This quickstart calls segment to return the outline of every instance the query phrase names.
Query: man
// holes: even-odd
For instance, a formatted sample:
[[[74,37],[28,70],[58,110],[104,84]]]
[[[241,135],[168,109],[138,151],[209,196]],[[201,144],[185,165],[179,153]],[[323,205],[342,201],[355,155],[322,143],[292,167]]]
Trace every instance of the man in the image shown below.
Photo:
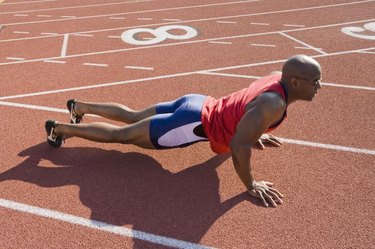
[[[195,94],[186,95],[174,101],[161,103],[149,107],[143,110],[136,111],[122,105],[113,103],[92,103],[69,100],[67,104],[71,115],[71,124],[66,124],[51,120],[46,121],[47,140],[53,147],[60,147],[64,136],[76,136],[94,141],[133,144],[143,148],[152,149],[164,149],[187,146],[200,141],[209,141],[213,151],[217,153],[224,153],[231,152],[234,167],[239,177],[251,195],[261,199],[265,206],[272,205],[277,206],[276,202],[281,203],[283,195],[277,190],[271,187],[272,183],[254,180],[250,162],[252,152],[251,147],[257,144],[264,148],[263,142],[267,142],[279,147],[282,143],[275,137],[265,134],[279,126],[286,116],[287,106],[297,100],[311,101],[320,88],[321,70],[319,63],[310,57],[303,55],[297,55],[288,59],[283,65],[282,72],[269,75],[254,82],[247,88],[218,99],[207,96]],[[105,123],[79,124],[84,114],[90,113],[129,124],[121,127]]]

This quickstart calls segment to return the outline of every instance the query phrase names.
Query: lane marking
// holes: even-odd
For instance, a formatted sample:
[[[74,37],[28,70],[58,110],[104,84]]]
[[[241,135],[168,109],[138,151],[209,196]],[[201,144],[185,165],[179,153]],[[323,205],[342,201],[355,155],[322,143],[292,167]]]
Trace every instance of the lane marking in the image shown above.
[[[39,12],[42,11],[61,10],[73,9],[82,8],[87,8],[96,7],[113,5],[117,5],[133,3],[148,2],[153,1],[151,0],[135,0],[137,1],[121,2],[117,2],[101,4],[82,5],[80,6],[61,7],[53,8],[41,9],[37,9],[21,11],[5,12],[1,12],[0,15],[6,14],[21,13]],[[29,3],[35,3],[39,1],[34,1],[32,2]],[[1,5],[5,5],[8,3],[4,3]],[[49,0],[52,1],[57,1],[55,0]],[[40,2],[44,2],[42,1],[40,1]]]
[[[77,16],[59,16],[62,18],[77,18]]]
[[[311,147],[327,149],[332,150],[336,150],[340,151],[356,153],[361,154],[375,155],[375,150],[371,150],[367,149],[357,148],[342,146],[335,145],[331,144],[327,144],[312,142],[302,140],[298,140],[285,138],[281,138],[282,141],[288,143],[293,144],[306,146]]]
[[[116,20],[123,20],[127,18],[123,17],[109,17],[109,19]]]
[[[202,71],[197,73],[197,74],[208,75],[222,76],[227,77],[229,77],[243,78],[252,79],[257,79],[262,78],[257,76],[241,75],[235,74],[223,73],[219,73],[207,71]]]
[[[232,42],[218,41],[208,41],[208,43],[215,44],[225,44],[229,45],[233,43]]]
[[[217,23],[228,24],[235,24],[238,22],[232,21],[222,21],[218,20],[220,21],[216,21]]]
[[[0,97],[0,101],[1,100],[20,98],[27,97],[44,95],[60,93],[64,92],[77,91],[90,89],[106,87],[120,85],[127,84],[144,82],[149,81],[162,79],[171,78],[182,76],[192,75],[196,73],[197,72],[188,72],[186,73],[182,73],[167,75],[162,76],[158,76],[146,78],[131,80],[100,84],[69,88],[54,90],[45,91],[33,93],[22,94],[10,96]]]
[[[163,19],[163,21],[181,21],[181,19]]]
[[[346,88],[360,90],[364,90],[375,91],[375,87],[371,87],[354,85],[350,85],[334,83],[324,82],[319,83],[323,86],[333,87],[342,88]],[[218,73],[214,71],[210,71],[208,70],[207,71],[203,71],[197,72],[197,74],[216,75],[218,76],[233,77],[241,78],[258,79],[262,77],[258,76],[254,76],[244,75],[225,73]]]
[[[108,38],[115,39],[121,39],[121,36],[108,36]]]
[[[108,87],[125,84],[137,83],[149,81],[176,77],[187,76],[204,72],[208,72],[212,73],[218,71],[234,69],[242,68],[259,66],[272,64],[283,63],[288,59],[281,59],[283,60],[278,60],[263,62],[241,65],[226,67],[203,70],[188,72],[172,74],[132,80],[122,81],[92,85],[54,90],[38,92],[22,94],[7,96],[0,97],[0,100],[12,99],[44,95],[53,94],[64,92],[77,91],[96,88]],[[366,49],[352,50],[338,53],[334,53],[323,55],[311,56],[314,58],[321,57],[325,57],[338,55],[360,51],[373,50],[375,47]],[[369,87],[355,86],[350,87],[352,88],[362,90],[374,90],[375,88]],[[345,85],[334,84],[336,85],[330,85],[328,86],[345,87]]]
[[[365,51],[360,51],[356,53],[370,54],[375,54],[375,52]]]
[[[356,85],[348,85],[333,83],[326,83],[322,82],[321,85],[324,86],[329,86],[333,87],[346,88],[360,90],[364,90],[375,91],[375,87],[358,86]]]
[[[6,57],[7,60],[12,60],[21,61],[25,60],[25,58],[13,57]]]
[[[91,34],[86,34],[76,33],[71,35],[82,37],[92,37],[95,35]]]
[[[256,25],[258,25],[267,26],[271,24],[267,23],[256,23],[253,22],[249,24]]]
[[[15,14],[12,16],[19,17],[27,17],[30,15],[26,14]]]
[[[206,246],[197,244],[168,237],[156,235],[154,234],[132,229],[120,226],[116,226],[111,224],[95,220],[93,220],[77,216],[48,209],[21,203],[0,198],[0,205],[1,207],[17,211],[51,219],[60,221],[93,229],[100,231],[114,234],[129,238],[136,239],[144,241],[169,247],[178,248],[200,249],[204,249],[213,248]]]
[[[13,31],[14,34],[30,34],[30,32],[24,31]]]
[[[139,20],[154,20],[151,18],[136,18]]]
[[[297,46],[293,48],[298,49],[302,49],[309,50],[313,50],[313,48],[309,47],[299,47]],[[322,50],[322,48],[321,48],[317,48],[315,49]]]
[[[9,3],[11,2],[2,3],[2,5],[9,5],[24,4],[36,3],[47,2],[53,2],[57,0],[40,0],[38,1],[31,1],[17,2],[13,2]]]
[[[270,44],[251,44],[251,46],[255,46],[270,47],[276,47],[276,45]]]
[[[204,71],[219,71],[226,70],[243,68],[250,67],[266,65],[273,64],[282,63],[286,61],[288,59],[280,59],[282,60],[267,61],[263,62],[259,62],[255,63],[247,64],[232,66],[218,68],[214,69],[206,70],[201,70]],[[364,51],[371,50],[375,49],[375,47],[369,47],[371,48],[359,49],[351,50],[336,52],[324,54],[314,55],[313,55],[309,57],[316,58],[327,57],[332,56],[348,54],[355,53],[359,51]]]
[[[375,155],[375,150],[361,148],[342,146],[332,144],[328,144],[313,142],[302,140],[293,139],[285,138],[280,137],[280,139],[286,143],[306,146],[311,147],[327,149],[354,153],[361,154]],[[0,101],[0,105],[2,106],[17,107],[30,109],[37,110],[49,111],[63,113],[68,113],[68,110],[64,109],[47,107],[43,106],[24,104],[15,103],[11,102],[6,102]]]
[[[48,32],[44,32],[40,34],[42,35],[55,36],[60,35],[57,33]]]
[[[53,17],[50,15],[37,15],[37,17]]]
[[[50,60],[44,60],[44,62],[49,63],[66,64],[65,63],[67,62],[65,61]]]
[[[108,67],[108,64],[104,64],[94,63],[83,63],[83,65],[88,66],[104,67]]]
[[[289,30],[282,30],[275,32],[289,32],[309,30],[316,29],[331,27],[339,26],[358,23],[371,21],[375,20],[375,19],[368,19],[366,20],[354,21],[342,23],[327,25],[322,25],[313,27],[305,28],[301,28]],[[143,27],[147,27],[160,25],[164,25],[166,23],[156,23],[152,24],[149,24],[133,26],[124,27],[108,29],[93,30],[87,31],[79,31],[79,33],[94,33],[110,31],[128,29],[128,28]],[[245,14],[247,15],[228,16],[211,18],[187,20],[179,22],[175,22],[178,23],[199,22],[215,20],[222,19],[253,16],[258,14]],[[28,37],[30,38],[12,39],[4,40],[0,40],[0,42],[10,42],[20,40],[36,39],[45,38],[43,37]],[[260,14],[258,15],[268,14],[272,14],[272,12],[266,12],[264,13],[258,13]],[[304,9],[294,9],[291,11],[295,11],[306,10],[306,8]],[[325,8],[325,6],[319,6],[315,8]],[[366,0],[365,2],[371,1],[375,1],[375,0]],[[78,33],[76,32],[72,32],[68,34]],[[331,7],[337,7],[336,5],[334,6],[328,6]],[[253,35],[252,33],[250,36]]]
[[[69,34],[64,34],[64,37],[61,51],[61,55],[59,56],[64,57],[65,57],[67,53],[68,40]]]
[[[308,44],[302,41],[297,39],[290,35],[286,34],[282,32],[279,32],[279,34],[296,42],[301,44],[302,45],[303,45],[321,54],[327,54],[327,53],[314,47],[314,46]]]
[[[283,26],[288,27],[307,27],[305,25],[291,24],[283,24]]]
[[[153,70],[155,69],[151,67],[147,67],[133,66],[125,66],[125,68],[130,69],[146,70]]]
[[[222,37],[205,39],[201,40],[197,40],[182,42],[165,44],[161,44],[157,45],[140,47],[104,51],[79,54],[67,56],[67,57],[72,58],[94,55],[113,53],[122,52],[139,49],[147,48],[148,49],[150,48],[161,47],[179,45],[191,44],[210,41],[241,38],[252,37],[266,35],[278,34],[282,31],[272,31],[270,32],[259,33],[253,34],[240,35],[234,36]],[[375,20],[375,19],[369,19],[365,20],[341,23],[312,27],[287,30],[283,30],[282,32],[294,32],[310,30],[317,29],[324,29],[322,28],[341,26],[350,24],[361,23]],[[38,59],[28,60],[24,62],[18,62],[0,63],[0,67],[2,65],[14,64],[19,63],[27,63],[31,62],[42,61],[46,59],[55,59],[59,57],[52,57],[50,58],[42,58]],[[0,42],[6,42],[20,40],[24,40],[35,39],[33,38],[21,38],[23,39],[0,40]],[[46,38],[46,36],[43,36],[39,38]],[[73,32],[68,34],[74,34]]]

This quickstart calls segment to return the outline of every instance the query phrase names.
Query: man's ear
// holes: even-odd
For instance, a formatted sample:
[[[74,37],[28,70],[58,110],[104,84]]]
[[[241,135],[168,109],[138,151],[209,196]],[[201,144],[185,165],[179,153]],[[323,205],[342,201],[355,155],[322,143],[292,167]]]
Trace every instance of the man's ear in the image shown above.
[[[290,80],[290,85],[295,89],[298,87],[299,83],[298,79],[295,77],[291,77]]]

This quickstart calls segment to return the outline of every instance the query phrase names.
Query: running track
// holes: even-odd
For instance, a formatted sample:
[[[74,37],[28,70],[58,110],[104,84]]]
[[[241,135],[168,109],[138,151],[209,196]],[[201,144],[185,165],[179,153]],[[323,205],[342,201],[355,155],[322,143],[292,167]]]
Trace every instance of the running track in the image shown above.
[[[284,0],[204,0],[200,1],[122,0],[103,1],[95,0],[68,1],[54,0],[13,0],[0,4],[0,85],[1,140],[0,189],[0,248],[205,248],[372,248],[375,242],[374,190],[375,138],[374,90],[375,38],[375,1],[333,0],[310,1]],[[299,52],[312,56],[323,66],[323,86],[313,103],[297,103],[289,107],[289,119],[273,134],[285,139],[281,149],[271,148],[254,152],[253,165],[256,178],[273,182],[285,196],[284,203],[276,208],[263,208],[260,202],[249,197],[235,173],[229,155],[216,156],[205,143],[169,151],[149,151],[130,146],[95,143],[74,138],[66,141],[65,147],[55,150],[45,143],[44,121],[49,118],[67,122],[66,100],[73,97],[84,100],[122,102],[136,109],[195,91],[218,97],[247,86],[253,80],[272,71],[279,70],[284,60]],[[138,28],[155,29],[169,25],[180,25],[193,28],[197,35],[183,40],[170,39],[147,45],[132,45],[120,39],[123,32]],[[150,41],[160,34],[142,32],[136,37],[143,41]],[[170,33],[184,36],[185,31],[173,29]],[[85,122],[103,119],[90,115]]]

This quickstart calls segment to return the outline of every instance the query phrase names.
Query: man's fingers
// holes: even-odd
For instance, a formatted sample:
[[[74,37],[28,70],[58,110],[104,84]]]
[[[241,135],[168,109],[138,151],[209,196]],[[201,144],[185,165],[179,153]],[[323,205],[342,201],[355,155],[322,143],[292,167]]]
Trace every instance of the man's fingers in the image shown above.
[[[260,140],[259,139],[258,144],[260,149],[263,150],[265,147],[262,141]]]
[[[275,193],[280,197],[282,197],[280,198],[284,197],[284,195],[280,193],[277,189],[269,187],[269,190]]]
[[[278,202],[279,203],[283,203],[283,202],[278,195],[279,194],[277,194],[274,192],[270,190],[269,189],[268,194],[272,196],[272,198]]]
[[[257,192],[259,195],[264,205],[267,207],[269,206],[265,199],[261,190],[257,190]]]
[[[265,185],[269,187],[275,185],[271,182],[265,181],[262,181]]]
[[[272,197],[268,194],[267,194],[266,190],[263,189],[262,192],[263,194],[271,204],[275,207],[277,206],[276,202],[274,201]]]

